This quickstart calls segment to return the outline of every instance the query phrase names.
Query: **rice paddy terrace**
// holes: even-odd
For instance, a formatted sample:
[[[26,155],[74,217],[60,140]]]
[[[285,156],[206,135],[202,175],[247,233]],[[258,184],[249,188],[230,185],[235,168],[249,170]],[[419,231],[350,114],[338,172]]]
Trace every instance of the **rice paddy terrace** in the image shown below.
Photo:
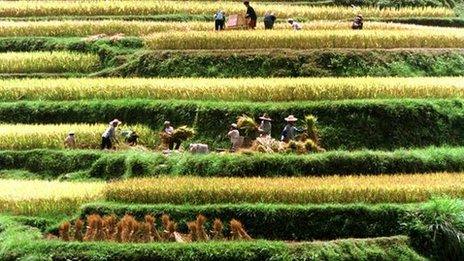
[[[230,20],[236,14],[245,14],[247,8],[238,1],[159,0],[55,0],[18,1],[2,0],[0,6],[0,260],[464,260],[464,4],[457,0],[384,1],[316,0],[266,0],[250,3],[258,15],[256,29],[214,31],[214,14],[221,9]],[[120,120],[111,149],[100,150],[102,136],[113,118]],[[232,123],[236,123],[244,142],[232,149],[228,133]],[[291,141],[282,129],[294,118],[301,134]],[[277,19],[272,30],[264,30],[263,15],[273,12]],[[361,13],[364,21],[363,30],[351,30],[352,20]],[[267,136],[259,127],[260,120],[272,118]],[[208,144],[208,153],[197,153],[189,144]],[[163,132],[166,120],[176,129],[172,134]],[[288,18],[298,21],[302,29],[293,31]],[[171,142],[181,142],[180,150],[167,150]],[[136,143],[129,139],[135,132],[138,138]]]

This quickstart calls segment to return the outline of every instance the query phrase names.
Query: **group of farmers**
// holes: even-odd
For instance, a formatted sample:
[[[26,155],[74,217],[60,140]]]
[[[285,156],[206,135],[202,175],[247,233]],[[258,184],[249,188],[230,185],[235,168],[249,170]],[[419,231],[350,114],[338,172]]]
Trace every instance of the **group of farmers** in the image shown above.
[[[247,25],[247,27],[251,29],[255,29],[257,25],[257,19],[258,17],[253,7],[251,7],[250,2],[246,0],[243,2],[246,8],[246,12],[245,16]],[[224,10],[218,10],[214,16],[215,24],[215,31],[225,30],[225,26],[226,16]],[[277,18],[273,12],[267,11],[264,16],[264,26],[266,30],[273,29],[275,22]],[[363,28],[363,16],[359,13],[355,18],[352,24],[352,29],[359,30]],[[293,30],[297,31],[302,29],[302,26],[292,18],[288,18],[288,22]]]
[[[101,150],[109,149],[108,150],[113,148],[113,143],[116,139],[116,129],[122,122],[117,119],[110,121],[108,126],[101,136]],[[298,119],[292,115],[288,115],[285,119],[286,124],[281,134],[280,140],[286,142],[294,140],[298,132],[302,131],[294,125]],[[244,137],[240,135],[239,129],[236,123],[230,124],[230,129],[227,135],[231,143],[231,152],[235,151],[242,145]],[[272,119],[267,114],[263,114],[259,119],[261,120],[258,130],[261,137],[270,137],[272,128]],[[132,131],[125,133],[125,140],[127,144],[131,146],[136,145],[139,136],[135,131]],[[66,148],[75,148],[76,146],[75,132],[70,132],[63,142]],[[163,134],[168,136],[173,134],[174,128],[169,121],[164,121]],[[168,145],[168,150],[178,150],[181,145],[181,141],[171,140]]]
[[[303,131],[303,129],[296,128],[295,123],[299,120],[294,115],[290,115],[284,119],[286,124],[281,133],[280,140],[284,142],[288,142],[295,139],[298,133]],[[244,138],[240,134],[238,126],[236,123],[230,124],[230,130],[227,135],[230,139],[231,145],[232,143],[231,151],[235,151],[240,148],[243,142]],[[258,131],[261,137],[270,137],[272,129],[272,119],[266,114],[264,114],[259,118],[261,122],[259,126]]]
[[[243,2],[246,8],[246,12],[245,16],[247,25],[247,27],[251,29],[255,29],[257,25],[257,19],[258,17],[254,9],[250,4],[249,0],[246,0]],[[224,10],[218,10],[214,16],[215,24],[215,30],[217,31],[224,30],[225,26],[226,16]],[[264,16],[264,23],[265,29],[273,29],[274,24],[277,18],[274,13],[267,11]],[[288,19],[289,23],[294,30],[300,30],[302,29],[301,25],[292,19]]]

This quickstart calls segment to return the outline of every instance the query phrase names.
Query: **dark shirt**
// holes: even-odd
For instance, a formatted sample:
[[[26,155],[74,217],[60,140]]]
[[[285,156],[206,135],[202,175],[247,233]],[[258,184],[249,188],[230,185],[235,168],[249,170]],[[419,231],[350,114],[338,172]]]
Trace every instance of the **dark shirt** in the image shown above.
[[[354,19],[352,26],[353,29],[362,29],[363,27],[363,18],[358,16]]]
[[[267,23],[271,24],[269,25],[274,25],[274,23],[276,19],[275,15],[266,15],[264,18],[264,22]]]
[[[264,21],[265,25],[266,25],[272,28],[276,19],[276,16],[272,15],[268,15],[264,17]]]
[[[139,137],[140,136],[134,133],[131,133],[129,137],[127,138],[127,142],[132,143],[137,143],[137,140]]]
[[[250,18],[252,20],[257,20],[257,16],[255,10],[250,6],[247,7],[246,18]]]

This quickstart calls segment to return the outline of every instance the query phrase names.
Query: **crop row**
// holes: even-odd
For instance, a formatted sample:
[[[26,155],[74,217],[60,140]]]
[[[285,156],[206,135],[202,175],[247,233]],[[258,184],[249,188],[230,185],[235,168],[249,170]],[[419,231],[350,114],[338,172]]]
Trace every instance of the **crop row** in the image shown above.
[[[98,55],[67,52],[14,52],[6,53],[0,53],[0,73],[56,73],[75,72],[86,73],[95,70],[100,64]]]
[[[228,78],[222,79],[200,78],[94,78],[30,79],[16,79],[0,80],[0,101],[32,100],[54,100],[58,101],[92,99],[115,99],[134,98],[196,100],[247,101],[293,101],[316,100],[371,99],[400,98],[464,98],[464,78],[460,77],[426,78],[368,78],[298,78],[294,79],[284,78]]]
[[[69,123],[105,123],[113,118],[117,118],[128,124],[143,124],[153,129],[159,129],[165,120],[169,120],[176,126],[188,125],[194,127],[197,132],[196,140],[213,144],[224,141],[221,146],[230,146],[225,135],[230,123],[236,122],[239,115],[246,114],[256,119],[264,113],[268,113],[274,121],[272,128],[272,137],[278,137],[285,123],[284,118],[291,114],[301,118],[311,113],[317,117],[323,147],[328,150],[341,149],[387,149],[450,145],[459,146],[463,144],[464,139],[462,107],[464,100],[456,99],[395,99],[347,100],[341,101],[268,103],[196,101],[154,100],[123,99],[118,100],[51,101],[0,102],[0,122],[11,123],[44,124]]]
[[[105,188],[104,193],[106,200],[129,203],[162,203],[169,202],[173,204],[248,203],[277,203],[296,204],[319,203],[353,203],[357,202],[378,203],[385,202],[404,203],[426,201],[435,196],[447,195],[453,197],[464,197],[464,174],[455,174],[440,173],[434,174],[379,176],[346,176],[290,178],[217,178],[179,177],[168,177],[133,179],[110,183]]]
[[[101,182],[65,182],[51,181],[29,180],[8,180],[0,179],[0,185],[2,189],[0,192],[0,208],[3,213],[22,214],[26,215],[45,213],[71,214],[75,212],[81,204],[90,202],[101,198],[101,193],[105,184]]]
[[[425,31],[407,30],[400,33],[396,31],[380,30],[354,31],[356,30],[327,30],[301,31],[293,32],[285,30],[274,30],[272,31],[256,31],[251,34],[246,31],[227,31],[219,34],[210,32],[174,32],[158,33],[145,37],[147,46],[152,49],[167,49],[172,50],[181,49],[250,49],[273,48],[305,49],[326,48],[383,48],[387,49],[396,48],[464,48],[464,30],[454,30],[452,34],[446,30],[442,31]]]
[[[210,178],[188,177],[167,177],[132,179],[119,181],[105,184],[101,182],[68,182],[29,180],[0,180],[3,189],[0,193],[0,206],[3,212],[19,214],[73,212],[83,203],[104,199],[124,203],[164,204],[168,202],[172,204],[201,204],[276,203],[294,204],[325,203],[405,203],[426,201],[436,196],[464,197],[463,173],[437,173],[435,174],[410,174],[367,176],[346,176],[291,178]]]
[[[210,22],[153,22],[131,21],[111,20],[93,21],[71,20],[69,21],[39,21],[35,22],[5,21],[0,24],[0,37],[37,36],[85,36],[99,34],[106,34],[110,35],[115,34],[122,33],[126,35],[139,36],[160,32],[173,31],[212,31],[215,25]],[[391,23],[373,22],[365,22],[363,30],[370,30],[383,29],[388,30],[439,30],[433,27]],[[350,22],[334,21],[314,21],[301,24],[305,30],[322,30],[348,29],[352,26]],[[290,28],[288,23],[276,23],[274,29],[281,29]],[[261,22],[257,27],[264,30],[264,26]],[[440,30],[447,30],[451,32],[455,29],[440,28]]]
[[[100,124],[93,125],[85,124],[34,125],[14,124],[8,125],[4,124],[0,126],[0,149],[15,150],[42,148],[60,149],[64,147],[64,140],[69,132],[74,132],[76,140],[76,148],[96,149],[100,147],[101,137],[107,126]],[[158,136],[148,128],[140,125],[134,126],[123,126],[122,128],[127,131],[132,130],[136,131],[140,137],[139,143],[153,148]],[[118,147],[123,147],[124,137],[118,132],[118,139],[121,144],[117,144]]]
[[[246,9],[243,5],[233,2],[207,2],[195,1],[191,2],[181,1],[139,1],[135,6],[133,1],[88,1],[84,2],[66,1],[0,1],[0,17],[55,16],[78,15],[87,16],[110,15],[147,15],[187,13],[192,14],[209,14],[213,15],[218,10],[224,10],[227,14],[240,13],[244,13]],[[254,3],[253,6],[259,15],[263,16],[265,12],[271,10],[275,13],[277,17],[303,17],[314,20],[327,20],[352,19],[354,15],[354,10],[350,7],[332,7],[322,6],[318,7],[305,5],[291,5],[260,3]],[[415,8],[407,7],[398,9],[394,8],[363,7],[358,10],[366,17],[369,18],[375,17],[382,18],[415,17],[452,17],[456,15],[452,9],[437,7],[427,7]]]
[[[458,0],[444,0],[440,1],[432,0],[417,0],[413,2],[409,0],[366,0],[362,2],[359,2],[355,0],[303,0],[305,1],[297,0],[261,0],[258,2],[272,2],[281,3],[294,2],[307,4],[312,5],[325,5],[350,6],[351,4],[355,4],[358,6],[378,6],[383,8],[388,7],[406,7],[410,6],[415,7],[422,7],[427,6],[432,7],[434,6],[443,7],[441,6],[453,8]],[[204,0],[183,0],[186,2],[192,2],[197,1],[204,2]],[[154,1],[152,0],[138,0],[135,2],[146,1]],[[63,1],[76,1],[74,0],[60,0]],[[51,1],[49,0],[36,0],[39,1]],[[134,1],[132,0],[124,0],[127,1]],[[227,1],[234,1],[232,0],[224,0]],[[7,1],[12,1],[10,0],[4,0]]]

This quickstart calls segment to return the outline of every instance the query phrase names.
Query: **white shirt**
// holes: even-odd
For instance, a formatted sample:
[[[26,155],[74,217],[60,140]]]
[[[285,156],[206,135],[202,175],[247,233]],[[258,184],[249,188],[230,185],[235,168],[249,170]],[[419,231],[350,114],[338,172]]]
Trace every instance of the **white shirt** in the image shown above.
[[[294,21],[292,24],[293,31],[294,30],[301,30],[302,28],[300,24]]]
[[[230,140],[232,143],[236,143],[239,140],[240,136],[239,131],[235,129],[230,131],[229,131],[227,135],[229,136]]]
[[[115,127],[112,125],[110,125],[103,134],[102,137],[105,138],[111,138],[115,137]]]
[[[166,132],[168,134],[172,134],[174,130],[175,129],[171,126],[166,128],[165,127],[164,132]]]

